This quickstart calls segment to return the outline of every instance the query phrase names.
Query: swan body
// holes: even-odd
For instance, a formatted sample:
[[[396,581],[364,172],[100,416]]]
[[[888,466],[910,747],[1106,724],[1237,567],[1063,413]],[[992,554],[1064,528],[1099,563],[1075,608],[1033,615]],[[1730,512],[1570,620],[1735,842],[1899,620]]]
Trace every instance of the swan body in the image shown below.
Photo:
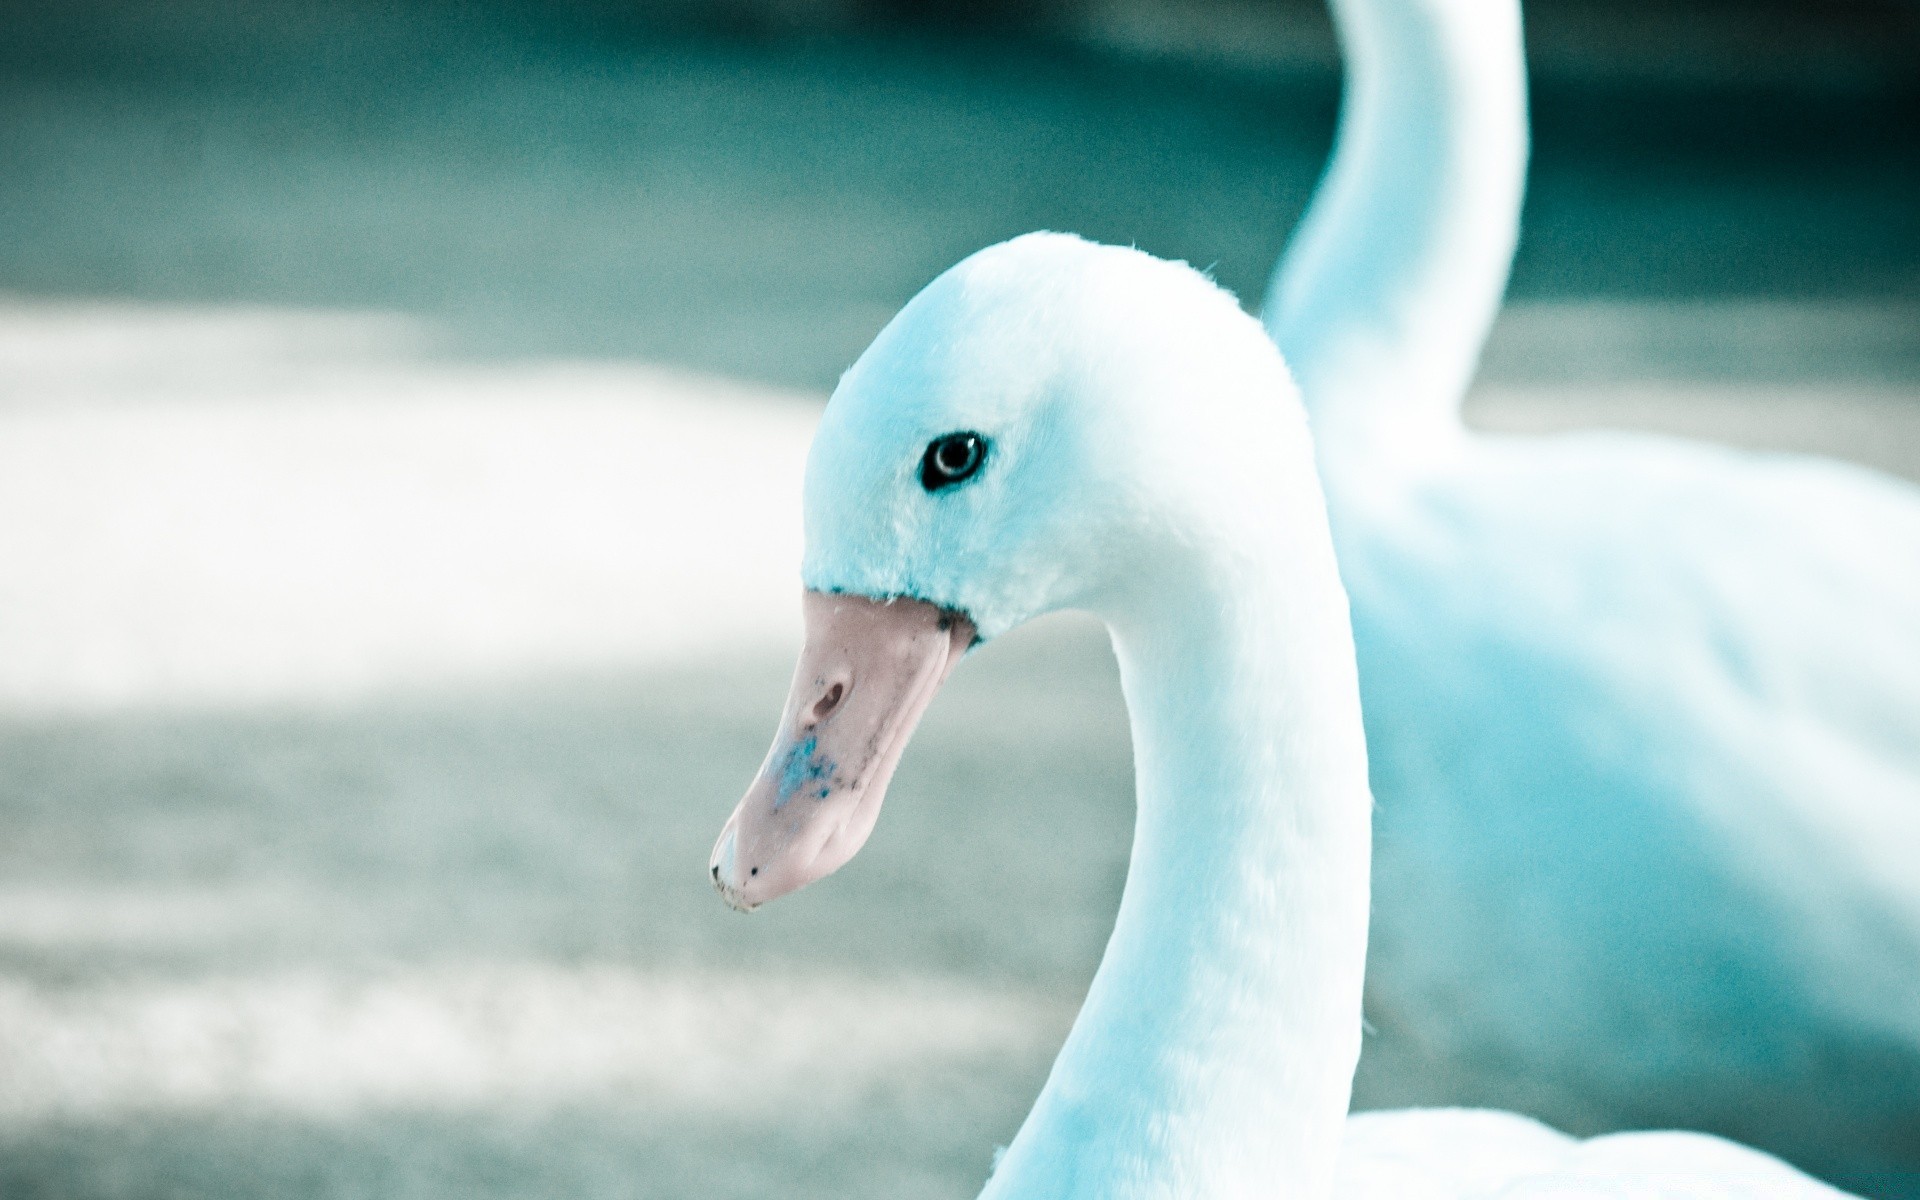
[[[1626,1133],[1580,1140],[1511,1113],[1469,1109],[1427,1109],[1354,1113],[1345,1126],[1336,1196],[1341,1200],[1597,1200],[1632,1197],[1636,1200],[1735,1200],[1742,1197],[1834,1197],[1842,1194],[1811,1180],[1780,1161],[1716,1137],[1686,1132]]]
[[[729,902],[751,908],[838,867],[864,840],[913,719],[966,646],[1055,609],[1087,609],[1109,626],[1132,724],[1138,813],[1127,882],[1107,951],[1039,1099],[986,1184],[982,1200],[1321,1200],[1326,1197],[1831,1197],[1839,1194],[1770,1158],[1706,1136],[1640,1135],[1579,1143],[1509,1114],[1434,1111],[1346,1116],[1360,1046],[1372,804],[1352,632],[1304,415],[1281,358],[1258,324],[1199,273],[1131,251],[1036,233],[980,252],[939,277],[901,311],[838,385],[815,438],[805,481],[807,642],[768,762],[722,832],[710,870]]]
[[[1524,65],[1516,0],[1334,0],[1350,74],[1332,167],[1276,274],[1263,315],[1310,409],[1336,544],[1351,600],[1378,810],[1369,1005],[1375,1027],[1357,1092],[1364,1102],[1506,1102],[1589,1129],[1687,1121],[1740,1137],[1822,1170],[1920,1196],[1920,721],[1920,490],[1854,466],[1620,433],[1501,438],[1467,432],[1458,411],[1505,284],[1516,236],[1526,156]]]

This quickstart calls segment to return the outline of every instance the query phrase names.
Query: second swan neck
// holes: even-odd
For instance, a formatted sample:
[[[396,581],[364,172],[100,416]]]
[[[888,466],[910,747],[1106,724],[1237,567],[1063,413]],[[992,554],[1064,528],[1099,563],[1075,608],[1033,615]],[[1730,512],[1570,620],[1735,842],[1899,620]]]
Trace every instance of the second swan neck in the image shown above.
[[[1275,272],[1262,317],[1293,368],[1324,448],[1341,452],[1346,443],[1395,438],[1422,440],[1458,422],[1458,410],[1504,292],[1516,242],[1528,149],[1525,67],[1518,0],[1337,0],[1333,5],[1347,71],[1334,154],[1327,174]]]

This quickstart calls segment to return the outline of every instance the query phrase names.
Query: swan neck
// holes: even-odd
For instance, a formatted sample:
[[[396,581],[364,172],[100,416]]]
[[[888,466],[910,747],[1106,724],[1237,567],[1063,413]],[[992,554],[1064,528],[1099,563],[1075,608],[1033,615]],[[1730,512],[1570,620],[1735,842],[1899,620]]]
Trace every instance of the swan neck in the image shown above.
[[[1333,0],[1347,71],[1333,157],[1321,185],[1274,275],[1262,318],[1297,376],[1325,458],[1361,444],[1376,449],[1425,445],[1458,430],[1459,408],[1505,289],[1517,235],[1527,156],[1526,81],[1518,0]]]
[[[1318,1200],[1327,1194],[1358,1052],[1367,918],[1370,801],[1351,636],[1324,518],[1287,544],[1261,547],[1267,567],[1236,563],[1179,573],[1146,604],[1109,618],[1132,723],[1137,781],[1137,823],[1128,879],[1107,953],[1044,1091],[986,1190],[983,1200],[1139,1200],[1181,1197]]]

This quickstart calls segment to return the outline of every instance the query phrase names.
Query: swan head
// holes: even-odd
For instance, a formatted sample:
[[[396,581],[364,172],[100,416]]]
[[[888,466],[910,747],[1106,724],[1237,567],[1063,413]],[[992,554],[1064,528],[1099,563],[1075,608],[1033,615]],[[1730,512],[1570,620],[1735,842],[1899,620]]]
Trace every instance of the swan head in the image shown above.
[[[770,756],[716,843],[709,871],[728,903],[746,910],[830,873],[854,856],[873,827],[892,771],[917,720],[948,673],[970,648],[1037,616],[1072,607],[1114,617],[1154,582],[1209,558],[1195,548],[1238,541],[1247,480],[1276,465],[1248,445],[1285,443],[1274,422],[1304,425],[1277,350],[1230,296],[1187,266],[1065,235],[1033,234],[980,251],[939,277],[903,308],[840,380],[814,438],[805,477],[804,649]]]

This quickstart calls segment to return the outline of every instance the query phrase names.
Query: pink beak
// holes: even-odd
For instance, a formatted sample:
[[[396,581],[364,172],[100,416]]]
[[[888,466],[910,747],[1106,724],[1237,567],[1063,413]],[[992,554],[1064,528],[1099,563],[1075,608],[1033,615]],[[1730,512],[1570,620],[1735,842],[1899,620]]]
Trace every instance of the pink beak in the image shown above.
[[[806,638],[783,717],[766,762],[722,831],[710,861],[711,876],[728,904],[745,912],[834,872],[856,854],[873,829],[889,782],[910,735],[939,687],[975,639],[975,627],[964,616],[915,599],[882,600],[809,591],[802,596]]]

